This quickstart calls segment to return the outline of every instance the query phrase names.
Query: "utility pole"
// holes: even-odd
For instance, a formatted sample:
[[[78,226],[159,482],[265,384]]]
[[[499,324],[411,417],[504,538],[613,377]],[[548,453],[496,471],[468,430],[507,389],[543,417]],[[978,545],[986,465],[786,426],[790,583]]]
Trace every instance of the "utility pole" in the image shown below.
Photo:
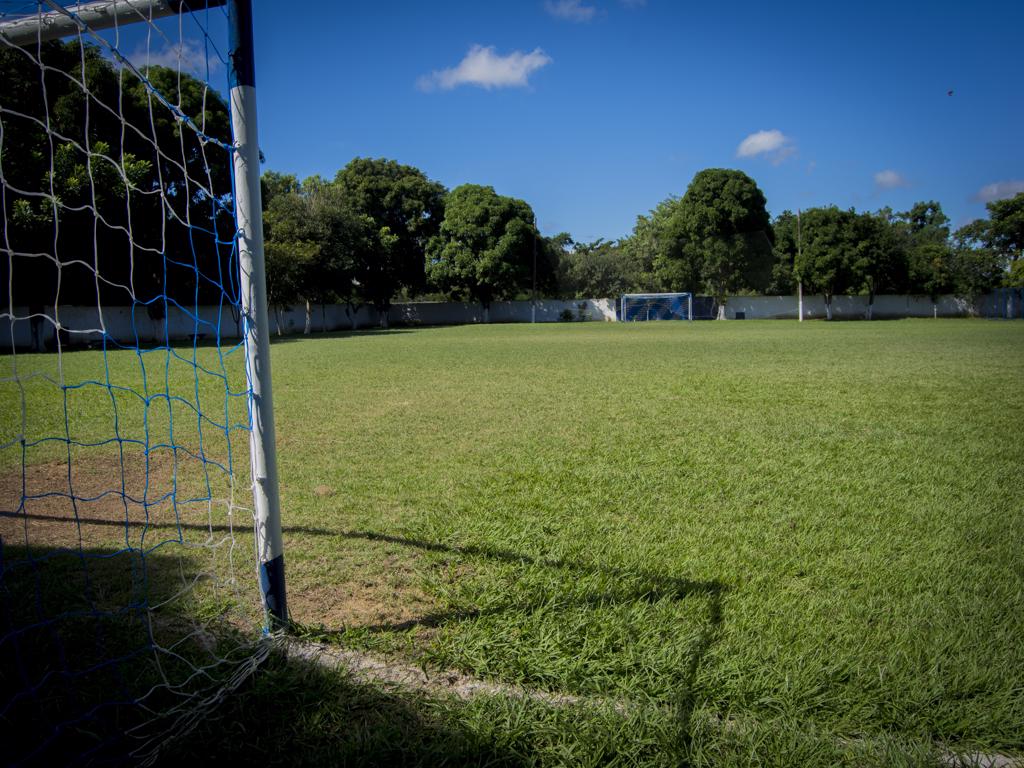
[[[798,322],[803,322],[803,317],[802,277],[799,272],[797,276],[798,282]],[[801,213],[798,207],[797,217],[798,233],[798,249],[797,262],[802,265],[802,248],[801,225]]]
[[[537,242],[538,234],[535,226],[533,238],[533,269],[532,290],[531,323],[536,323],[536,317],[537,283]]]

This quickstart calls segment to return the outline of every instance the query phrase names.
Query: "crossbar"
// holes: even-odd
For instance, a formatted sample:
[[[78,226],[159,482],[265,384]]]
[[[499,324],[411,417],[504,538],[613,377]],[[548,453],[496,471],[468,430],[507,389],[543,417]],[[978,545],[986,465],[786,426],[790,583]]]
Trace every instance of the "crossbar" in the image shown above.
[[[180,14],[225,5],[227,0],[100,0],[63,7],[53,0],[44,0],[53,10],[46,13],[22,17],[11,21],[0,21],[0,37],[10,44],[21,47],[74,35],[86,29],[98,30]]]

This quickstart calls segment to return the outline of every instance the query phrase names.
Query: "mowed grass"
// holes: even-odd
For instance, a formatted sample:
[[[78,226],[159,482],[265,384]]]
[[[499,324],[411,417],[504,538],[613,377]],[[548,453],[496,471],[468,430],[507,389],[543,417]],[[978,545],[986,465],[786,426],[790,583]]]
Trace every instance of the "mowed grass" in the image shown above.
[[[558,708],[522,700],[437,701],[366,689],[335,675],[278,663],[215,724],[178,748],[207,750],[240,712],[260,722],[259,752],[287,736],[277,760],[372,762],[397,755],[406,763],[609,764],[927,764],[944,750],[1024,753],[1024,389],[1024,324],[924,320],[865,323],[770,322],[514,325],[402,330],[285,340],[272,346],[289,592],[293,617],[310,635],[504,683],[585,697],[593,704]],[[110,395],[78,415],[86,432],[110,426]],[[262,711],[263,697],[287,701],[290,717],[279,725]],[[65,368],[97,366],[97,352],[65,355]],[[139,367],[135,355],[109,355],[115,369]],[[184,365],[167,387],[185,388],[190,380]],[[210,385],[223,413],[236,406]]]

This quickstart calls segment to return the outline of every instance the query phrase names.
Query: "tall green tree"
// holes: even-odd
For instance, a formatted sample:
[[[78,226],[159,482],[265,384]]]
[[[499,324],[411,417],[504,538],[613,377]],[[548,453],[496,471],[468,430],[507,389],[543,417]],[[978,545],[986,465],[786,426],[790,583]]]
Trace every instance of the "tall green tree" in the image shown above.
[[[973,300],[1003,284],[1008,274],[1006,256],[991,245],[991,238],[988,220],[977,220],[955,231],[953,238],[953,252],[951,270],[953,289],[957,294]]]
[[[955,235],[955,273],[959,289],[967,295],[978,295],[1000,285],[1017,286],[1024,284],[1024,269],[1021,265],[1024,254],[1024,192],[1011,198],[987,203],[988,218],[976,220],[958,230]]]
[[[794,266],[798,252],[799,228],[798,216],[786,209],[773,222],[774,241],[773,246],[773,261],[770,280],[765,290],[768,295],[790,295],[797,291],[797,276],[794,271]]]
[[[355,158],[336,174],[335,183],[352,211],[374,221],[378,237],[368,241],[368,248],[359,255],[363,268],[359,284],[366,300],[375,307],[384,323],[393,298],[403,289],[413,294],[423,291],[426,285],[425,260],[426,245],[438,232],[443,218],[445,189],[441,184],[430,180],[419,169],[386,159]]]
[[[639,217],[633,237],[649,243],[655,251],[653,262],[660,283],[669,290],[694,290],[699,287],[717,297],[723,311],[726,294],[742,291],[762,291],[770,284],[772,266],[772,230],[764,195],[753,180],[741,171],[712,168],[696,173],[682,199],[669,198],[652,211],[650,217]]]
[[[832,320],[832,303],[834,296],[855,287],[858,277],[855,264],[858,257],[859,235],[857,224],[857,214],[852,210],[842,210],[834,206],[825,208],[811,208],[801,213],[801,252],[794,264],[794,269],[810,290],[821,293],[825,301],[827,319]]]
[[[896,223],[901,227],[907,250],[908,273],[907,290],[928,295],[935,305],[940,295],[954,290],[953,273],[953,249],[950,240],[949,220],[942,210],[941,205],[935,201],[916,202],[910,210],[897,214]]]
[[[471,299],[482,304],[485,323],[489,317],[489,306],[495,300],[513,298],[521,292],[528,292],[532,286],[533,254],[540,238],[536,229],[533,211],[525,201],[497,194],[492,187],[466,184],[452,190],[445,202],[445,216],[438,235],[432,239],[427,249],[426,268],[429,279],[452,298]]]
[[[264,174],[264,188],[271,192],[265,217],[268,293],[275,310],[300,301],[305,304],[305,333],[311,333],[313,305],[320,305],[322,317],[325,303],[340,301],[358,306],[359,278],[365,276],[365,266],[360,259],[377,247],[378,229],[372,220],[352,210],[338,187],[318,176],[309,177],[300,184],[291,176]]]
[[[1010,263],[1019,261],[1024,255],[1024,191],[1009,199],[993,201],[986,204],[989,215],[989,222],[984,236],[985,245],[1004,257]]]
[[[853,221],[854,231],[852,235],[854,241],[853,256],[850,266],[851,287],[857,291],[868,295],[867,319],[872,319],[875,296],[881,293],[899,293],[906,289],[908,277],[908,257],[905,238],[891,210],[883,209],[875,213],[862,213]]]
[[[764,194],[750,177],[738,170],[722,169],[705,169],[695,175],[681,201],[681,207],[689,248],[697,250],[700,255],[701,277],[705,287],[723,305],[727,294],[744,290],[762,291],[769,284],[772,261],[772,231]]]

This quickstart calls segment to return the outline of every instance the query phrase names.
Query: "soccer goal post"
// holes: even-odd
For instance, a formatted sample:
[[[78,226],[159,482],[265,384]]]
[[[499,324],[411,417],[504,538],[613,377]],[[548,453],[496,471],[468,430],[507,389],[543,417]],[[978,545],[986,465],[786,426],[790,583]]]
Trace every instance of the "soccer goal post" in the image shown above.
[[[622,295],[620,301],[620,321],[684,320],[693,320],[693,298],[692,293],[649,293],[627,294]]]
[[[43,0],[0,12],[0,278],[8,290],[0,318],[0,721],[17,737],[5,740],[5,757],[16,763],[150,761],[165,738],[183,733],[253,671],[271,651],[266,636],[287,622],[263,247],[251,0],[104,0],[73,5]]]

